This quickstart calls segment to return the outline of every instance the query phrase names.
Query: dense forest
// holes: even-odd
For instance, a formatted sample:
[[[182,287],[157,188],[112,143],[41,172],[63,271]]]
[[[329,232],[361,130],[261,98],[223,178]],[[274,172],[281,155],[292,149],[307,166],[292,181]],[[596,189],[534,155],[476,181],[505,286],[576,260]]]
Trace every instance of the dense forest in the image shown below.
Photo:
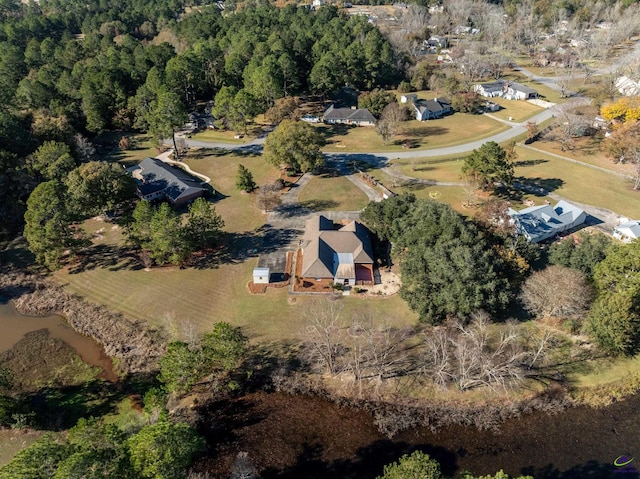
[[[345,83],[360,89],[391,85],[397,78],[391,46],[376,29],[363,18],[347,18],[332,6],[316,13],[309,9],[292,6],[282,9],[267,6],[223,16],[218,6],[201,7],[184,16],[183,5],[173,2],[70,2],[45,1],[28,5],[8,2],[1,9],[0,47],[0,167],[2,234],[5,238],[20,231],[27,197],[39,181],[50,180],[28,166],[29,158],[45,141],[67,143],[73,160],[67,171],[92,158],[91,139],[100,132],[111,129],[149,131],[159,138],[184,121],[184,111],[195,109],[198,101],[211,101],[218,92],[229,93],[253,114],[265,111],[277,98],[306,91],[329,93]],[[59,160],[58,156],[44,160],[54,163]]]

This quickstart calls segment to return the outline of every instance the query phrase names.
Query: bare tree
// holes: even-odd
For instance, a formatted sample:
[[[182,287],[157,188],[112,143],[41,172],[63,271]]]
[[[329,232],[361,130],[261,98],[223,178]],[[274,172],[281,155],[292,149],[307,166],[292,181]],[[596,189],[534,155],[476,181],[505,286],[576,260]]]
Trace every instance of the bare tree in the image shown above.
[[[229,479],[259,479],[259,477],[257,469],[251,460],[247,452],[242,451],[238,453],[235,461],[231,469]]]
[[[629,163],[635,165],[633,181],[634,185],[634,190],[640,190],[640,122],[627,122],[612,133],[612,135],[603,142],[603,149],[607,155],[613,158],[620,163]]]
[[[559,133],[558,140],[561,146],[561,150],[574,149],[575,145],[574,139],[581,136],[585,136],[589,132],[591,125],[591,120],[577,110],[583,104],[578,101],[571,101],[557,106],[556,109],[558,113],[556,121],[557,130]]]
[[[265,212],[269,212],[281,204],[282,200],[280,194],[278,190],[274,184],[266,184],[258,188],[256,196],[257,205]]]
[[[545,317],[554,317],[565,319],[579,316],[588,309],[592,296],[591,290],[587,283],[585,276],[582,272],[561,266],[554,265],[532,274],[523,285],[520,297],[527,309],[538,316]]]
[[[444,388],[451,384],[456,384],[460,389],[465,390],[482,387],[507,389],[522,382],[525,378],[532,374],[531,368],[543,360],[551,343],[550,335],[544,335],[540,338],[527,336],[522,328],[512,324],[499,328],[498,332],[490,326],[489,319],[485,313],[476,313],[469,326],[459,321],[448,327],[442,327],[426,332],[423,343],[425,350],[422,372],[436,384]]]
[[[407,110],[397,102],[392,102],[386,106],[382,112],[381,117],[376,126],[376,130],[381,136],[385,145],[391,139],[397,134],[401,122],[405,120],[407,116]]]
[[[307,354],[310,360],[332,375],[337,374],[343,368],[340,359],[344,351],[343,345],[345,328],[341,320],[342,306],[339,302],[325,299],[320,299],[309,304],[302,314],[307,325],[305,331],[305,337],[307,345]]]

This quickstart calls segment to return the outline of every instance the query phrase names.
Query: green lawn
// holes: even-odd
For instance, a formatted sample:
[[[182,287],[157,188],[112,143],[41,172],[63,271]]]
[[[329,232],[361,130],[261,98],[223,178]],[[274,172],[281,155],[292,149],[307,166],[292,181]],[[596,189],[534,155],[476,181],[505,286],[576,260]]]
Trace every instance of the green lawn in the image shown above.
[[[256,205],[255,194],[241,192],[236,189],[235,184],[238,165],[242,164],[252,173],[254,180],[258,186],[275,181],[280,175],[279,171],[267,162],[260,156],[237,153],[221,150],[190,150],[188,155],[183,161],[195,171],[203,174],[211,178],[211,184],[219,194],[215,202],[216,211],[225,219],[225,230],[233,232],[251,231],[261,226],[264,222],[265,216]]]
[[[457,145],[480,139],[507,130],[508,126],[482,115],[475,115],[460,113],[456,113],[440,119],[430,120],[423,122],[413,120],[402,123],[400,133],[385,146],[373,127],[351,127],[344,125],[315,125],[325,137],[328,144],[322,150],[334,152],[357,151],[370,151],[374,152],[391,151],[407,151],[402,145],[407,141],[411,141],[416,148],[425,149]]]
[[[250,134],[246,135],[242,135],[242,138],[234,138],[239,134],[232,131],[208,130],[191,134],[190,138],[194,140],[225,143],[234,144],[244,144],[249,142],[255,138]]]
[[[526,101],[512,100],[497,97],[490,100],[500,105],[502,109],[496,112],[492,112],[492,115],[502,119],[520,123],[543,111],[544,109]]]
[[[150,136],[141,134],[132,134],[121,132],[106,132],[101,134],[93,141],[96,148],[96,159],[104,161],[117,161],[128,165],[137,163],[147,157],[155,157],[159,151],[154,145]],[[119,148],[119,141],[124,136],[129,137],[130,147],[125,150]]]
[[[516,177],[523,177],[570,200],[606,208],[625,216],[635,217],[640,209],[640,192],[636,192],[631,189],[630,182],[606,173],[522,148],[517,148],[519,156],[515,170]]]
[[[78,273],[67,267],[55,273],[56,279],[70,290],[92,301],[122,312],[130,318],[147,321],[153,325],[180,329],[191,323],[199,332],[207,331],[215,321],[227,321],[244,328],[250,336],[259,340],[272,341],[294,338],[301,332],[300,314],[310,298],[301,297],[289,298],[286,289],[271,289],[264,295],[250,295],[246,286],[257,263],[257,247],[260,241],[261,228],[267,218],[255,205],[254,195],[238,192],[235,188],[235,176],[240,162],[250,170],[258,184],[274,181],[280,172],[258,156],[244,156],[223,151],[195,150],[184,160],[191,168],[212,178],[213,185],[221,193],[215,201],[216,210],[224,218],[226,235],[223,239],[227,246],[215,261],[200,268],[165,267],[145,271],[134,262],[121,259],[113,263],[111,258],[101,258],[97,253],[95,263]],[[361,209],[367,204],[366,197],[345,178],[316,178],[302,193],[310,199],[332,199],[342,205],[333,208]],[[353,314],[370,312],[403,325],[415,323],[416,317],[398,296],[390,298],[371,301],[364,298],[344,298],[345,307]],[[97,247],[114,246],[122,241],[121,230],[112,229],[113,225],[93,219],[85,223],[85,230],[95,236]],[[291,305],[289,299],[296,299]]]
[[[333,177],[326,175],[321,176],[316,176],[303,188],[298,197],[298,201],[304,206],[316,211],[328,210],[335,211],[357,211],[363,209],[368,203],[368,198],[361,190],[345,177]]]
[[[250,256],[246,259],[238,258],[207,269],[160,268],[148,271],[125,268],[121,269],[99,268],[89,270],[76,274],[69,274],[68,270],[57,271],[56,278],[70,290],[79,294],[96,303],[103,304],[122,312],[131,318],[147,321],[154,326],[163,326],[170,329],[193,325],[200,332],[208,331],[216,321],[227,321],[235,325],[243,327],[249,336],[261,341],[274,341],[298,338],[303,329],[300,318],[305,306],[313,298],[294,296],[295,304],[290,304],[286,289],[271,289],[264,295],[251,295],[246,289],[252,270],[256,265],[256,256]],[[398,295],[386,299],[347,298],[343,300],[349,314],[370,313],[399,325],[415,324],[416,317]]]
[[[584,137],[575,140],[575,149],[571,150],[562,151],[560,144],[553,141],[542,140],[529,145],[532,147],[592,165],[607,169],[615,173],[630,175],[634,175],[634,166],[630,164],[620,164],[605,155],[601,150],[602,138],[596,137]]]
[[[434,161],[428,157],[424,159],[398,160],[394,160],[392,164],[396,165],[400,172],[408,176],[426,180],[445,182],[461,182],[461,169],[464,162],[463,159],[454,159],[450,161]]]

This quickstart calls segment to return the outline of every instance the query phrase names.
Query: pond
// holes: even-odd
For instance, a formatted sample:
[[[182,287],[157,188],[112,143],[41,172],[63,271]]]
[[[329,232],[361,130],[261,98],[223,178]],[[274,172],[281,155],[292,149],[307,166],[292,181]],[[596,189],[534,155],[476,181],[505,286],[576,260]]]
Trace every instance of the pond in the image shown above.
[[[45,329],[49,332],[50,336],[62,340],[75,350],[86,363],[101,368],[103,372],[98,376],[111,382],[117,382],[118,378],[113,369],[112,361],[105,353],[103,348],[93,339],[78,333],[69,326],[61,316],[55,315],[40,317],[33,317],[20,314],[6,298],[0,296],[0,352],[9,350],[29,332]]]

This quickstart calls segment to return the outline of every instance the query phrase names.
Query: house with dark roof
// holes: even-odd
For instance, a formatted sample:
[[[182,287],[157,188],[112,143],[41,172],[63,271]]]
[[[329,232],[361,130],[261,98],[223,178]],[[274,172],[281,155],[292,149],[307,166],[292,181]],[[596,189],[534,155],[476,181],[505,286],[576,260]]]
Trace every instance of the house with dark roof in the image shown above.
[[[518,233],[526,237],[527,240],[533,243],[537,243],[553,237],[562,232],[573,229],[581,225],[585,222],[587,215],[585,211],[561,199],[553,208],[550,204],[529,207],[519,211],[509,208],[508,213]]]
[[[328,124],[342,124],[360,126],[375,126],[376,120],[374,116],[370,113],[368,109],[346,108],[336,108],[332,103],[323,115],[323,121]]]
[[[318,283],[327,282],[339,283],[346,286],[355,285],[372,285],[374,281],[373,274],[373,253],[369,231],[366,227],[357,221],[353,221],[341,227],[322,215],[318,215],[307,220],[302,245],[302,262],[301,277]]]
[[[179,168],[168,164],[156,158],[147,157],[135,167],[129,169],[138,186],[138,194],[141,198],[149,201],[160,200],[166,200],[176,207],[181,207],[204,195],[207,190],[202,181]]]
[[[441,118],[445,115],[453,113],[453,109],[449,100],[445,98],[435,98],[431,100],[416,100],[411,102],[415,117],[419,121],[423,121],[431,119]]]

